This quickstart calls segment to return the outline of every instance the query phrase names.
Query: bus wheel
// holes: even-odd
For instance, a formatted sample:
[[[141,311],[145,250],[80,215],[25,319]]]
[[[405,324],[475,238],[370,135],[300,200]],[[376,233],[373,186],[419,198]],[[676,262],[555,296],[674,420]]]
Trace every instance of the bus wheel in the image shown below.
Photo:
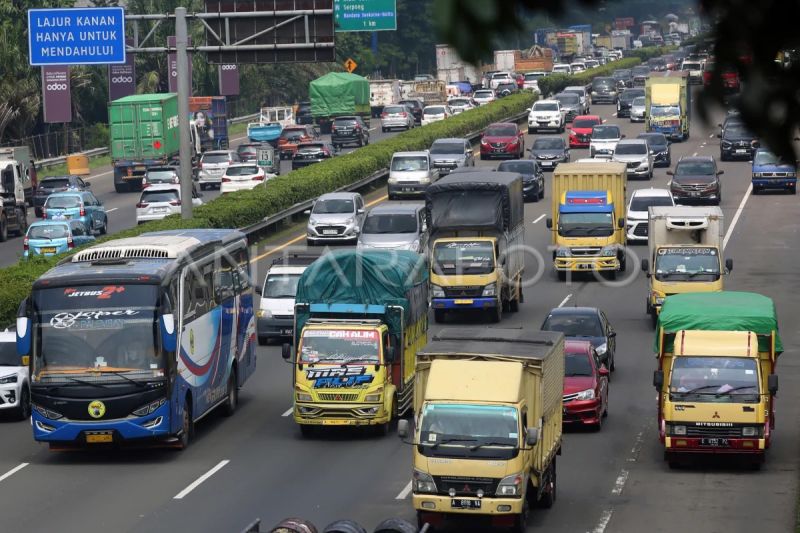
[[[184,403],[182,428],[180,438],[180,445],[181,449],[186,449],[188,446],[193,436],[194,430],[194,425],[189,398],[187,397]]]
[[[238,387],[236,373],[236,368],[232,367],[228,382],[227,400],[225,403],[223,412],[224,416],[229,417],[234,414],[238,405]]]

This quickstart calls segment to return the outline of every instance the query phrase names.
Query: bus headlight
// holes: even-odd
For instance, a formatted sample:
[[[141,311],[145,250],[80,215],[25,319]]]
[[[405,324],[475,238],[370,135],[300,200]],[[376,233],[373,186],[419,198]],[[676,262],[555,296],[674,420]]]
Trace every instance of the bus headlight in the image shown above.
[[[132,414],[136,416],[146,416],[152,413],[158,409],[162,405],[166,402],[166,398],[161,398],[161,399],[154,401],[139,408],[133,411]]]
[[[57,420],[58,419],[63,418],[63,415],[59,413],[45,408],[36,404],[32,404],[32,408],[38,413],[46,418],[53,420]]]

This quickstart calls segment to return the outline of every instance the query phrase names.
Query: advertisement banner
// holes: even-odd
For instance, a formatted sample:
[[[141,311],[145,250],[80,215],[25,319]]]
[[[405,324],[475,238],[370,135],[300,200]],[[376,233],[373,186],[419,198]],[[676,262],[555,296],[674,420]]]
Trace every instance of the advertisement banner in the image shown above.
[[[136,86],[135,63],[135,55],[131,53],[127,53],[125,64],[113,64],[108,66],[108,74],[109,102],[117,99],[134,94]],[[133,39],[128,38],[126,41],[127,46],[133,46]]]
[[[168,53],[168,89],[170,93],[177,93],[177,57],[176,53]],[[188,53],[188,70],[190,93],[190,97],[192,93],[192,54]],[[176,36],[167,36],[167,46],[171,48],[176,46]],[[191,45],[191,38],[189,37],[187,45]]]
[[[42,85],[43,105],[44,123],[68,123],[72,121],[72,113],[69,66],[50,66],[48,67],[42,67]]]
[[[239,95],[240,89],[240,83],[238,65],[234,64],[222,64],[218,66],[219,78],[219,94],[222,96],[235,96]]]

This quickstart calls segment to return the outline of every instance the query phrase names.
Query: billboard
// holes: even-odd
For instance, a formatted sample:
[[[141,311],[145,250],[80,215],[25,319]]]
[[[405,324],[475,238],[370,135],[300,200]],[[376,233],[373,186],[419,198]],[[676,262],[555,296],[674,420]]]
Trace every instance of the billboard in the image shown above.
[[[68,123],[72,121],[72,113],[69,66],[49,66],[47,67],[42,67],[42,87],[44,123]]]
[[[222,64],[218,66],[219,78],[219,94],[223,96],[234,96],[239,95],[240,89],[240,82],[238,65],[234,64]]]
[[[167,67],[168,71],[168,91],[171,93],[177,93],[177,54],[171,51],[168,55]],[[192,93],[192,54],[188,53],[188,73],[190,97]],[[168,47],[173,48],[176,46],[176,36],[167,36],[167,43]],[[189,37],[187,45],[191,45],[191,37]]]
[[[127,53],[125,64],[113,64],[108,66],[108,78],[109,102],[123,97],[135,94],[136,85],[135,66],[135,54]],[[126,45],[133,46],[133,40],[129,38],[126,41]]]

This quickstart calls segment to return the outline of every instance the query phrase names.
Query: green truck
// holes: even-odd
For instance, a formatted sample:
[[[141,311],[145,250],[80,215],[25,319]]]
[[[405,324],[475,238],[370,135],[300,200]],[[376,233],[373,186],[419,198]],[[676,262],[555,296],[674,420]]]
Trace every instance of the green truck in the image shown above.
[[[371,114],[369,79],[354,74],[338,72],[332,72],[310,82],[309,89],[309,94],[311,106],[311,114],[323,134],[330,134],[333,120],[338,116],[361,116],[368,126]]]
[[[110,151],[114,173],[114,184],[116,192],[126,192],[141,188],[142,180],[148,168],[167,164],[178,157],[180,143],[177,93],[132,95],[109,102]]]
[[[661,133],[671,140],[685,140],[689,138],[690,115],[691,108],[689,94],[688,71],[667,71],[665,72],[652,72],[645,81],[645,109],[646,131]]]

